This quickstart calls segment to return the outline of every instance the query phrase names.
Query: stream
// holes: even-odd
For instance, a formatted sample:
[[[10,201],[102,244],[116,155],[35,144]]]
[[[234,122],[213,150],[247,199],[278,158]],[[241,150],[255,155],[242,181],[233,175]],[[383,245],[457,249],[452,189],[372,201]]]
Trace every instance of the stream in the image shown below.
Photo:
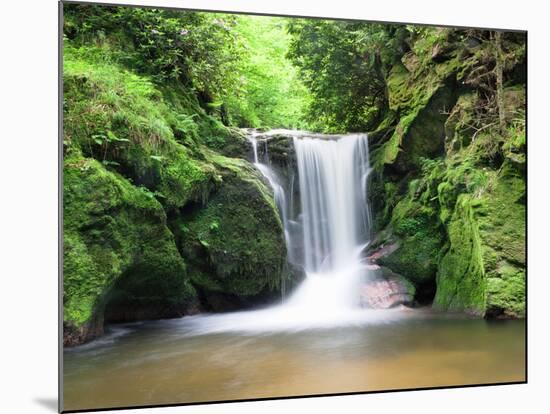
[[[364,253],[371,239],[371,219],[367,198],[369,166],[368,139],[366,134],[323,136],[298,132],[291,136],[296,158],[300,208],[294,216],[288,189],[268,162],[259,162],[257,136],[251,136],[255,165],[272,187],[284,229],[289,261],[303,269],[306,278],[280,304],[252,311],[190,316],[176,319],[107,326],[107,335],[85,345],[64,351],[64,409],[71,409],[167,404],[413,388],[524,381],[525,377],[525,321],[489,321],[402,307],[391,309],[364,309],[359,304],[360,284],[369,279],[369,269]]]
[[[251,332],[244,331],[206,333],[199,328],[208,316],[194,316],[178,319],[109,326],[104,337],[85,345],[64,350],[64,409],[90,408],[198,402],[396,389],[523,381],[525,377],[524,341],[525,325],[524,320],[490,321],[441,315],[419,309],[411,311],[389,311],[388,317],[337,327],[302,330]]]

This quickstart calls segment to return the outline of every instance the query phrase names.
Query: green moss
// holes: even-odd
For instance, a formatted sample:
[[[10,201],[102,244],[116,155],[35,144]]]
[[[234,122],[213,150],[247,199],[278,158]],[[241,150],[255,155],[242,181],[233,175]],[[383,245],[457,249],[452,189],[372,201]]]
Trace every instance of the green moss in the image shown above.
[[[452,60],[439,65],[430,65],[426,64],[418,66],[414,72],[409,72],[402,63],[398,63],[393,67],[387,80],[390,109],[399,114],[399,121],[388,141],[373,153],[374,165],[378,170],[388,164],[396,164],[401,170],[418,168],[420,159],[424,157],[433,156],[441,152],[443,146],[445,115],[441,113],[445,108],[453,107],[455,99],[453,85],[453,78],[455,66],[458,60],[455,56]]]
[[[460,95],[455,106],[454,106],[445,123],[446,142],[445,143],[447,152],[460,149],[470,144],[473,135],[475,131],[472,126],[475,122],[475,116],[473,110],[478,97],[474,92],[469,92]]]
[[[525,272],[521,269],[504,262],[500,262],[498,272],[500,277],[494,277],[488,278],[487,292],[488,294],[487,313],[497,316],[503,315],[514,317],[525,317],[525,295],[526,291],[525,278]]]
[[[406,67],[400,62],[396,63],[390,71],[387,81],[389,104],[389,108],[394,111],[398,111],[407,107],[411,97],[407,92],[409,87],[408,82],[410,74]]]
[[[217,182],[216,170],[203,159],[202,144],[231,136],[230,131],[213,118],[205,114],[194,97],[177,85],[160,90],[148,78],[131,73],[103,58],[90,57],[89,51],[94,47],[76,49],[68,45],[65,55],[64,70],[65,143],[68,151],[81,150],[86,156],[98,159],[110,168],[118,171],[130,178],[138,185],[146,186],[164,203],[171,207],[180,207],[191,201],[204,201]]]
[[[391,70],[387,80],[389,107],[385,120],[394,120],[370,133],[372,162],[377,171],[370,189],[380,194],[371,195],[372,204],[377,212],[375,219],[376,229],[384,231],[384,240],[399,243],[400,247],[388,257],[382,259],[385,265],[399,272],[412,281],[427,281],[437,273],[437,291],[434,303],[435,308],[492,316],[522,316],[524,312],[525,234],[525,85],[508,85],[504,88],[505,130],[500,129],[497,110],[490,105],[474,74],[484,69],[494,52],[488,41],[470,47],[457,38],[451,38],[449,32],[420,29],[411,39],[411,50]]]
[[[164,300],[186,301],[194,295],[186,283],[185,266],[178,252],[172,235],[166,225],[166,217],[161,205],[148,191],[135,187],[120,175],[106,170],[104,166],[96,160],[84,158],[74,153],[65,159],[64,170],[64,323],[76,329],[98,314],[102,314],[107,296],[120,277],[131,270],[131,275],[139,278],[140,270],[151,282],[152,289],[145,293],[150,297],[158,295],[161,290]],[[162,290],[165,283],[169,285],[169,289]]]
[[[526,226],[525,183],[522,173],[513,167],[510,162],[506,162],[492,185],[484,195],[484,209],[478,220],[480,234],[484,247],[484,255],[488,284],[487,310],[492,314],[504,314],[510,316],[523,316],[525,312],[525,285],[526,243],[525,236]]]
[[[434,210],[418,201],[408,197],[401,200],[394,208],[390,225],[393,231],[393,236],[398,242],[400,247],[393,253],[387,257],[380,260],[380,263],[403,275],[410,280],[416,283],[423,283],[434,279],[437,271],[440,250],[444,242],[443,235],[438,223],[436,214]]]
[[[485,315],[487,293],[483,257],[482,244],[476,219],[476,211],[480,206],[480,201],[467,194],[461,194],[458,198],[455,210],[448,226],[449,249],[441,261],[437,277],[437,289],[434,301],[434,308],[453,311],[465,311],[472,314]]]
[[[279,284],[286,256],[282,225],[278,216],[271,192],[252,165],[243,160],[228,158],[212,153],[208,156],[221,171],[223,179],[221,186],[212,196],[204,207],[187,216],[183,216],[172,226],[177,234],[184,255],[189,258],[189,263],[192,268],[191,277],[194,284],[203,289],[241,296],[257,295],[266,289],[274,289]]]
[[[525,268],[525,180],[522,170],[515,167],[515,161],[506,161],[496,170],[490,167],[510,137],[493,134],[479,134],[473,142],[460,137],[461,145],[450,150],[447,157],[445,170],[440,178],[437,197],[440,207],[440,219],[447,227],[450,249],[440,264],[438,287],[435,304],[438,308],[469,311],[477,314],[523,316],[524,296],[521,279]],[[452,113],[461,113],[454,128],[455,138],[464,134],[459,127],[470,115],[467,108],[472,108],[459,100],[460,109]],[[515,267],[513,279],[500,271],[502,263],[509,263]]]

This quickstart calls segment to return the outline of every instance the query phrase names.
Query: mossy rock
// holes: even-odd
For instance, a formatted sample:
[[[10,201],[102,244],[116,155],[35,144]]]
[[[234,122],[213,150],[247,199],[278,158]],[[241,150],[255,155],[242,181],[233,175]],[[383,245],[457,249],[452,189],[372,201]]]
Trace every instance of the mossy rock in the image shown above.
[[[507,161],[503,166],[497,180],[484,196],[484,208],[483,213],[479,218],[479,232],[482,241],[488,292],[486,308],[489,315],[523,317],[525,313],[526,226],[526,190],[524,176]]]
[[[419,169],[421,158],[435,157],[443,152],[445,136],[445,121],[447,117],[443,112],[453,107],[456,100],[455,84],[456,80],[452,64],[456,59],[444,64],[425,68],[426,73],[422,76],[418,73],[409,73],[405,66],[399,63],[392,68],[388,81],[388,89],[390,110],[399,114],[399,120],[390,138],[382,145],[373,151],[372,159],[375,167],[380,170],[386,165],[401,172]]]
[[[203,145],[223,148],[234,146],[244,148],[243,137],[225,127],[217,120],[207,115],[190,92],[175,84],[161,89],[147,77],[134,74],[111,62],[89,57],[90,52],[100,53],[101,49],[92,48],[85,53],[68,45],[64,59],[64,136],[67,152],[75,150],[83,153],[86,157],[98,159],[109,168],[132,180],[134,184],[148,188],[169,208],[179,208],[192,201],[204,201],[218,181],[215,169],[205,161],[202,151]]]
[[[135,187],[120,175],[107,171],[103,165],[96,160],[84,158],[74,153],[65,160],[64,173],[64,342],[72,346],[89,339],[101,332],[104,308],[113,289],[122,276],[148,285],[148,289],[142,290],[140,300],[176,304],[184,308],[194,298],[195,294],[186,277],[185,265],[177,249],[173,236],[166,225],[166,218],[163,208],[149,191]],[[127,289],[128,294],[135,294],[140,290]]]
[[[506,162],[499,172],[478,196],[463,194],[458,197],[454,212],[448,227],[450,247],[440,264],[437,292],[434,304],[436,308],[451,310],[467,311],[478,315],[495,316],[522,317],[525,313],[525,262],[526,258],[525,237],[525,181],[523,175]]]
[[[458,199],[455,210],[448,227],[449,249],[441,261],[437,277],[437,289],[433,305],[435,309],[469,313],[475,315],[483,316],[485,312],[487,294],[486,289],[485,271],[482,250],[482,243],[479,233],[478,224],[476,219],[477,211],[481,206],[481,202],[467,194],[461,194]]]
[[[394,207],[390,224],[392,236],[400,247],[388,256],[380,259],[379,263],[402,275],[417,285],[424,284],[434,281],[437,273],[440,250],[444,244],[444,234],[439,226],[435,211],[415,200],[404,198]]]
[[[475,131],[471,126],[474,122],[475,115],[473,111],[477,98],[476,94],[472,92],[468,92],[461,95],[452,109],[445,123],[445,143],[446,153],[458,150],[469,145]]]
[[[183,255],[188,258],[191,281],[207,298],[209,291],[245,299],[253,297],[278,288],[286,259],[286,250],[281,222],[275,206],[272,193],[257,170],[246,160],[232,159],[211,153],[210,160],[215,163],[222,176],[222,184],[204,206],[197,206],[192,212],[180,215],[173,220],[171,224]]]

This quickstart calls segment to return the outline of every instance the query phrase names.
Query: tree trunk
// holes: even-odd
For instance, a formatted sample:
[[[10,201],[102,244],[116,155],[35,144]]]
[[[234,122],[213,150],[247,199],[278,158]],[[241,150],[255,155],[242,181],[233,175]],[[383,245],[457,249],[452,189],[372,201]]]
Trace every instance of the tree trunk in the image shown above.
[[[495,68],[496,76],[496,96],[499,118],[499,124],[501,135],[505,132],[506,123],[505,120],[505,107],[504,103],[503,82],[503,68],[504,64],[503,60],[502,41],[502,36],[501,32],[497,31],[495,33],[496,55],[496,64]]]

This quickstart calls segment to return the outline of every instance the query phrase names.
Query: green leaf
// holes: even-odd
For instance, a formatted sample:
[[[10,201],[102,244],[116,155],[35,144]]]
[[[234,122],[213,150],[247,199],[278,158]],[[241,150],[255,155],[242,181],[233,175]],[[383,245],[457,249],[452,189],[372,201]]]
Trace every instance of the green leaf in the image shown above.
[[[107,138],[105,135],[101,134],[95,134],[91,136],[93,137],[92,138],[96,144],[101,145],[103,145]]]
[[[103,165],[108,166],[120,166],[120,164],[118,162],[114,161],[103,160],[102,163]]]
[[[163,156],[159,155],[150,155],[150,158],[158,162],[162,162],[164,158]]]

